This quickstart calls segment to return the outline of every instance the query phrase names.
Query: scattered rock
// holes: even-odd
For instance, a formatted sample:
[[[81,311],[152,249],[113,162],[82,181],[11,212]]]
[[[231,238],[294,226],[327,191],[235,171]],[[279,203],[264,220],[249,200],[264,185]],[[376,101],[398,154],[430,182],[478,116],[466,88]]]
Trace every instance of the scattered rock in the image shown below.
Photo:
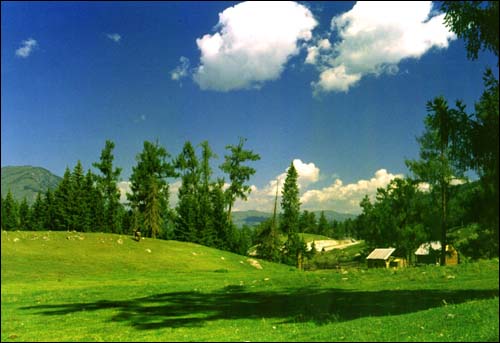
[[[196,256],[198,254],[196,252],[192,252],[192,255]]]
[[[264,281],[269,281],[270,279],[271,278],[268,277],[264,278]]]
[[[342,278],[343,282],[344,281],[348,280],[348,278]]]
[[[153,252],[148,248],[144,250],[147,252],[150,253]]]
[[[455,279],[455,276],[453,275],[449,275],[448,274],[447,279]]]
[[[20,239],[16,237],[16,238],[13,239],[13,242],[18,242]]]
[[[221,256],[221,260],[225,260],[225,258]]]
[[[247,259],[247,263],[248,261],[250,265],[258,269],[263,269],[263,268],[257,260],[251,259]]]
[[[120,237],[117,241],[118,244],[123,244],[123,241]]]

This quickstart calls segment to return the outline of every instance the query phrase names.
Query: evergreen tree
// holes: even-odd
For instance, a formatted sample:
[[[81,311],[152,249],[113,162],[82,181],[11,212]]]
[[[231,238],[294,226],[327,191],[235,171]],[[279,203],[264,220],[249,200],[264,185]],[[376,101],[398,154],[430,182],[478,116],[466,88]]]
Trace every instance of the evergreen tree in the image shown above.
[[[219,178],[216,183],[213,183],[211,188],[210,195],[211,202],[212,206],[212,224],[215,229],[215,239],[214,246],[222,250],[229,250],[230,244],[231,232],[231,226],[227,222],[227,215],[225,211],[226,202],[223,188],[224,186],[224,180]]]
[[[2,221],[2,230],[13,230],[18,229],[19,225],[19,218],[18,205],[11,192],[9,189],[5,199],[2,202],[3,206]]]
[[[19,226],[20,230],[30,230],[32,229],[31,225],[30,216],[30,208],[27,201],[26,197],[25,196],[19,206]]]
[[[53,211],[49,212],[55,216],[49,219],[46,224],[52,227],[53,226],[54,230],[70,230],[71,228],[72,202],[73,204],[72,195],[72,188],[71,171],[67,166],[62,179],[54,193],[53,202],[47,205]],[[50,193],[50,190],[46,191]],[[48,197],[46,200],[49,201]],[[45,228],[49,229],[48,226]]]
[[[70,216],[69,221],[70,229],[82,232],[85,231],[88,226],[89,220],[84,184],[84,171],[80,160],[78,160],[71,175],[71,181],[69,202]]]
[[[184,146],[182,151],[175,161],[175,166],[181,176],[182,183],[178,192],[178,201],[176,209],[177,215],[176,219],[175,236],[177,240],[201,243],[201,234],[198,229],[198,223],[200,214],[199,199],[200,170],[198,161],[193,146],[188,140]]]
[[[102,175],[97,176],[97,180],[100,190],[104,196],[105,204],[104,217],[105,215],[105,231],[115,233],[120,232],[121,219],[119,216],[121,212],[120,195],[117,184],[122,168],[113,168],[113,162],[114,158],[113,151],[115,145],[112,141],[106,140],[105,145],[101,153],[100,162],[93,163],[93,166],[99,170]]]
[[[250,192],[250,186],[243,184],[255,173],[255,169],[241,164],[247,161],[256,161],[260,159],[259,155],[254,153],[250,150],[242,149],[246,139],[240,137],[240,141],[237,146],[231,145],[225,147],[232,152],[230,155],[225,155],[225,162],[220,166],[221,170],[229,175],[230,185],[226,191],[226,195],[228,206],[227,219],[229,224],[231,221],[231,211],[235,201],[238,198],[245,200]]]
[[[462,139],[463,135],[458,134],[460,129],[467,120],[467,116],[464,112],[464,106],[457,100],[457,109],[449,109],[447,102],[443,97],[437,97],[432,101],[428,101],[427,106],[428,114],[425,120],[426,132],[417,140],[420,144],[420,160],[416,161],[406,161],[407,167],[417,176],[418,180],[427,182],[431,185],[432,190],[440,193],[441,221],[441,237],[440,239],[442,247],[441,256],[441,265],[445,264],[446,251],[445,249],[447,242],[446,236],[447,232],[447,206],[450,181],[454,178],[463,176],[464,170],[463,164],[459,157],[462,151],[464,143]]]
[[[45,206],[44,201],[42,198],[42,193],[38,191],[35,201],[32,206],[31,211],[31,216],[30,220],[31,224],[31,229],[35,231],[39,231],[44,229]]]
[[[284,259],[287,264],[296,264],[300,269],[301,263],[301,259],[305,251],[305,244],[298,234],[298,228],[300,212],[300,205],[298,183],[298,174],[292,162],[288,169],[282,193],[281,207],[282,207],[281,231],[287,235],[287,239],[285,245]]]
[[[325,216],[324,211],[321,211],[321,212],[317,227],[317,234],[322,235],[327,235],[329,230],[328,223],[328,222]]]
[[[145,226],[145,234],[150,236],[156,238],[158,228],[156,225],[162,222],[163,218],[152,218],[147,216],[164,216],[168,215],[159,212],[168,207],[168,185],[166,178],[176,176],[175,170],[171,164],[166,161],[166,158],[170,156],[167,151],[157,143],[154,144],[145,140],[142,152],[136,156],[137,164],[133,169],[130,179],[132,192],[126,195],[133,209],[138,212],[138,217]],[[156,211],[157,205],[160,210]]]
[[[199,210],[198,219],[198,226],[201,232],[201,243],[207,246],[215,246],[216,236],[216,229],[214,226],[214,219],[213,221],[214,211],[211,196],[211,187],[213,186],[211,180],[212,170],[210,166],[210,159],[216,157],[209,146],[208,141],[201,142],[202,151],[202,155],[200,167],[200,181],[198,193]],[[218,229],[224,229],[223,227]]]
[[[49,189],[46,190],[44,203],[43,210],[44,215],[43,218],[43,225],[44,229],[49,230],[58,230],[58,216],[59,214],[58,201],[56,201],[55,192],[53,192]]]

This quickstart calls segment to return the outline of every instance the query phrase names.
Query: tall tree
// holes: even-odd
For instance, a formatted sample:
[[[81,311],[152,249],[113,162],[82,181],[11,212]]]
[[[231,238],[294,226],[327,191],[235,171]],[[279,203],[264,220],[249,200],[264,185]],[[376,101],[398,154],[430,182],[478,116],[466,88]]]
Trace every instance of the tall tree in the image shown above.
[[[37,231],[43,230],[44,228],[44,218],[45,214],[44,207],[45,206],[44,201],[42,198],[42,193],[38,191],[35,201],[32,206],[30,215],[30,219],[32,230]]]
[[[211,188],[215,186],[211,181],[212,171],[210,164],[210,159],[216,158],[216,156],[211,149],[207,141],[204,141],[200,144],[202,149],[202,154],[200,166],[200,172],[199,199],[199,208],[198,225],[201,230],[201,243],[207,246],[215,246],[216,236],[216,231],[225,229],[223,228],[216,228],[214,225],[214,208],[211,197]]]
[[[239,145],[230,145],[226,146],[226,149],[230,150],[231,154],[225,156],[225,162],[220,167],[222,171],[229,175],[230,184],[226,191],[228,206],[227,219],[229,224],[231,221],[231,211],[235,201],[238,197],[244,200],[247,200],[247,196],[251,191],[250,187],[244,183],[257,171],[253,168],[242,164],[247,161],[255,161],[260,160],[260,156],[249,150],[242,149],[246,139],[240,137]]]
[[[324,211],[321,211],[320,217],[318,221],[317,230],[317,234],[322,235],[327,235],[329,227],[328,226],[328,222],[325,216]]]
[[[72,203],[73,201],[71,173],[69,167],[66,167],[65,172],[61,181],[58,186],[54,192],[53,202],[51,208],[53,210],[54,218],[51,218],[55,221],[52,224],[55,230],[71,230],[71,223]]]
[[[166,158],[170,156],[167,151],[156,142],[155,144],[145,140],[143,147],[143,151],[136,156],[137,165],[132,168],[132,174],[130,178],[132,193],[128,193],[127,197],[131,204],[132,208],[138,211],[142,219],[145,226],[146,234],[155,239],[158,233],[156,230],[159,226],[155,225],[164,221],[166,214],[155,211],[156,202],[165,204],[159,207],[162,208],[168,207],[168,185],[166,178],[175,176],[176,174],[172,164],[166,161]]]
[[[182,183],[178,192],[178,201],[176,209],[177,214],[176,221],[176,226],[174,230],[176,240],[200,243],[201,239],[198,229],[198,224],[200,212],[199,203],[199,194],[200,174],[199,163],[192,145],[188,140],[184,145],[183,149],[175,161],[175,166],[181,176]]]
[[[479,50],[489,50],[495,54],[498,59],[499,45],[499,1],[443,1],[440,8],[445,12],[444,23],[460,38],[464,39],[466,43],[467,53],[467,57],[472,60],[477,59]]]
[[[462,135],[458,134],[461,124],[467,120],[467,116],[464,112],[464,106],[459,102],[457,102],[457,109],[450,109],[446,100],[442,97],[438,97],[427,103],[427,108],[428,114],[425,119],[425,132],[418,140],[420,147],[420,160],[407,160],[406,164],[409,168],[416,176],[418,180],[428,182],[431,186],[433,191],[437,191],[440,195],[441,221],[441,243],[442,247],[441,256],[441,265],[445,265],[447,237],[447,208],[448,194],[450,183],[455,177],[463,177],[464,171],[463,165],[458,157],[459,153],[462,149],[463,142],[461,141]]]
[[[285,262],[296,264],[300,268],[302,255],[305,251],[304,243],[300,238],[298,234],[299,219],[300,213],[300,205],[298,183],[298,174],[292,162],[288,168],[282,192],[281,208],[283,212],[280,225],[281,227],[281,231],[287,235],[287,239],[285,243]]]
[[[78,160],[73,170],[71,177],[71,187],[70,185],[71,194],[69,198],[70,214],[69,222],[70,224],[70,228],[77,231],[84,231],[88,225],[89,219],[89,215],[86,201],[85,201],[84,178],[84,170],[80,160]]]
[[[105,219],[106,231],[115,233],[120,232],[121,219],[118,215],[121,213],[120,194],[117,185],[118,180],[122,170],[121,168],[113,168],[113,162],[114,158],[113,151],[115,144],[111,140],[106,140],[105,145],[101,153],[100,160],[101,161],[93,163],[93,166],[99,170],[102,175],[97,175],[97,180],[99,188],[104,195],[105,203]]]
[[[30,212],[30,208],[27,201],[26,197],[24,197],[19,206],[19,228],[22,230],[31,230]]]
[[[11,192],[9,189],[5,199],[2,201],[2,205],[3,211],[1,220],[2,222],[2,230],[14,230],[18,228],[19,222],[19,218],[18,205]]]

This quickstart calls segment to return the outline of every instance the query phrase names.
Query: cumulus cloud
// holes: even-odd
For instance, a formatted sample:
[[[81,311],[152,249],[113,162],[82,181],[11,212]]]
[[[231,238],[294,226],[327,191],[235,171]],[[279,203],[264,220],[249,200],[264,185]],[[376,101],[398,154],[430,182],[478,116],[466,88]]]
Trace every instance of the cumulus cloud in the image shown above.
[[[280,196],[282,191],[288,169],[288,167],[284,172],[276,176],[273,180],[269,181],[267,185],[260,189],[254,185],[251,186],[251,192],[247,201],[242,201],[238,200],[235,204],[235,211],[255,209],[268,212],[272,210],[277,188],[278,186],[278,195]],[[294,159],[293,163],[298,175],[298,182],[299,190],[304,189],[309,185],[318,181],[319,179],[320,169],[313,163],[305,163],[298,159]]]
[[[298,182],[301,195],[300,198],[302,210],[320,210],[329,209],[341,212],[350,213],[360,213],[361,211],[359,204],[363,197],[367,194],[373,201],[376,194],[377,188],[384,188],[395,178],[403,178],[403,174],[394,174],[390,173],[385,169],[381,169],[375,172],[373,177],[367,180],[360,180],[354,183],[344,184],[342,180],[338,178],[329,186],[319,189],[305,189],[319,180],[319,176],[320,170],[312,163],[306,164],[297,159],[294,163],[299,175]],[[257,210],[269,212],[273,209],[276,192],[276,184],[279,179],[279,185],[278,196],[280,197],[286,173],[282,173],[264,187],[260,189],[253,184],[252,191],[246,202],[238,200],[235,204],[235,210],[239,211],[244,210]]]
[[[366,2],[360,1],[349,11],[332,18],[331,27],[339,39],[334,45],[328,44],[323,40],[308,48],[308,53],[305,62],[316,65],[321,73],[318,81],[312,83],[316,92],[325,91],[347,91],[351,87],[355,85],[366,75],[395,74],[398,70],[397,64],[402,60],[408,58],[419,58],[433,47],[440,48],[447,48],[451,40],[457,38],[443,23],[444,14],[433,15],[431,1],[406,2],[397,2],[393,1],[381,2],[370,1]]]
[[[219,14],[219,21],[215,28],[219,31],[213,34],[206,34],[195,41],[201,53],[200,62],[193,75],[195,81],[201,88],[219,91],[226,91],[238,89],[258,88],[266,81],[274,80],[280,77],[286,63],[290,57],[298,54],[300,50],[298,41],[309,41],[312,37],[312,31],[317,23],[311,12],[304,6],[292,1],[263,2],[249,1],[228,8]]]
[[[15,53],[17,57],[26,58],[31,54],[33,50],[38,44],[36,40],[32,38],[29,38],[21,43],[21,47],[17,49]]]
[[[170,72],[172,80],[177,81],[183,78],[188,76],[189,69],[190,63],[189,59],[181,55],[180,60],[180,65],[178,66]]]
[[[117,43],[121,40],[121,35],[120,35],[117,33],[110,33],[106,34],[107,38],[111,39],[112,40]]]
[[[394,174],[390,173],[385,169],[381,169],[375,172],[374,177],[368,180],[360,180],[355,183],[344,185],[341,179],[336,179],[333,184],[325,188],[306,191],[300,198],[303,209],[323,209],[330,208],[341,212],[360,213],[359,203],[366,194],[373,199],[378,188],[385,188],[394,178],[403,178],[403,174]]]
[[[126,195],[127,193],[131,193],[131,182],[129,181],[121,181],[117,183],[118,190],[120,191],[120,202],[123,203],[127,203],[128,201]]]

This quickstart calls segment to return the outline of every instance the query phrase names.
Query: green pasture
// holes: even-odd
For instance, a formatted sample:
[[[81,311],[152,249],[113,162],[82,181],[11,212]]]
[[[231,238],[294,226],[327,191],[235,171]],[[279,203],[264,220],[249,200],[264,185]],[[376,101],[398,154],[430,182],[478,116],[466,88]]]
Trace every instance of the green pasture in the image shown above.
[[[1,341],[499,341],[498,299],[499,279],[498,259],[444,267],[434,266],[376,270],[358,268],[333,270],[299,271],[291,267],[258,260],[262,270],[246,257],[190,243],[146,239],[136,242],[129,236],[98,233],[53,232],[1,232]]]

